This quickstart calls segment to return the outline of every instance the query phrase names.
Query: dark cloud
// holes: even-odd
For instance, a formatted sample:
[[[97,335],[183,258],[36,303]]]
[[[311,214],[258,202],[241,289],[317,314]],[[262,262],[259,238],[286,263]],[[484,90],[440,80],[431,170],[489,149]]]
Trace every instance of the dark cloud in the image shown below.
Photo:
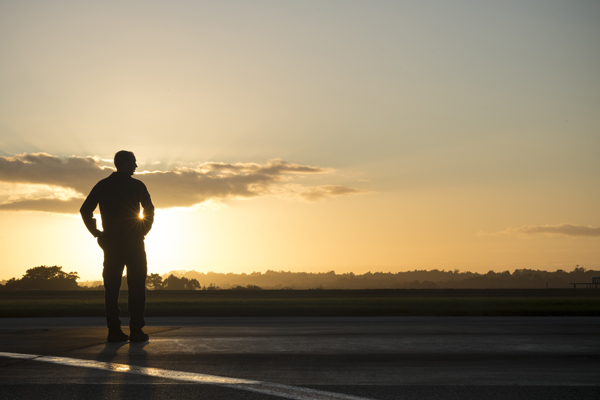
[[[0,204],[0,211],[21,211],[25,210],[30,211],[38,211],[60,213],[78,213],[84,199],[78,198],[72,198],[67,200],[49,199],[23,200]]]
[[[90,183],[101,179],[107,175],[107,171],[100,166],[99,160],[92,157],[70,157],[63,159],[44,153],[18,155],[11,157],[0,157],[0,181],[4,182],[52,185],[67,188],[71,188],[80,193],[84,193],[90,190]]]
[[[153,171],[136,174],[136,178],[142,180],[148,188],[155,204],[158,208],[189,207],[210,200],[219,200],[235,198],[249,198],[273,195],[294,196],[307,201],[317,201],[330,197],[363,192],[357,189],[336,185],[327,185],[311,187],[288,183],[296,175],[320,174],[332,171],[331,169],[289,163],[282,160],[273,160],[262,164],[254,163],[225,163],[211,162],[199,164],[194,167],[181,167],[168,171]],[[61,158],[43,153],[18,155],[11,157],[0,157],[0,182],[16,184],[43,185],[72,190],[72,198],[65,198],[64,191],[61,195],[35,194],[29,193],[18,196],[13,195],[1,202],[0,210],[25,210],[76,213],[83,199],[89,192],[96,182],[114,172],[111,168],[103,167],[100,159],[92,157],[74,157]]]
[[[600,236],[600,227],[576,225],[568,223],[561,223],[563,224],[551,225],[529,225],[518,228],[510,228],[492,235],[525,235],[548,234],[554,234],[579,237],[596,237]]]

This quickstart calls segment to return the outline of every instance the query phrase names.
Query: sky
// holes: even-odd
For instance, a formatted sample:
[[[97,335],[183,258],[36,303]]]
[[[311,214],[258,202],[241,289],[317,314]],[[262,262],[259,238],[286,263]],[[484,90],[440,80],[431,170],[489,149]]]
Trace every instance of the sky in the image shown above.
[[[351,273],[438,269],[484,272],[490,270],[600,268],[600,112],[600,1],[435,1],[227,1],[51,1],[0,1],[0,279],[20,278],[27,269],[42,265],[60,265],[65,272],[77,271],[82,280],[101,280],[102,252],[83,224],[77,210],[95,183],[113,172],[112,158],[118,150],[134,151],[139,165],[135,178],[145,182],[157,209],[154,227],[145,240],[151,274],[177,270],[247,273],[270,270]]]

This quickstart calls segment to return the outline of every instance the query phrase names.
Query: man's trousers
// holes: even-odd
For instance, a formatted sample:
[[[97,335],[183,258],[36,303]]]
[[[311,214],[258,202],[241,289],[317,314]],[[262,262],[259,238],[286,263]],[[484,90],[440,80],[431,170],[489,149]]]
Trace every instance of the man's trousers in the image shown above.
[[[124,267],[127,266],[128,304],[128,309],[130,317],[130,330],[138,330],[145,326],[144,316],[145,310],[145,298],[147,267],[147,262],[143,238],[124,241],[100,235],[98,242],[104,251],[104,264],[103,275],[105,291],[105,306],[108,329],[119,329],[121,325],[120,312],[118,302]]]

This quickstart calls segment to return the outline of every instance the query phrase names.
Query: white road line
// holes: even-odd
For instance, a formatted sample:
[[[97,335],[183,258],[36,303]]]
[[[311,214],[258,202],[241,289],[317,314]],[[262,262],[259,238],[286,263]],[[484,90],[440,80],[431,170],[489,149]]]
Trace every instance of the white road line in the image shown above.
[[[300,400],[372,400],[366,398],[287,385],[260,381],[224,377],[204,374],[145,367],[135,366],[90,360],[61,357],[26,354],[18,353],[0,352],[0,357],[4,357],[52,363],[56,364],[88,368],[162,378],[195,383],[208,384],[272,395],[284,398]]]

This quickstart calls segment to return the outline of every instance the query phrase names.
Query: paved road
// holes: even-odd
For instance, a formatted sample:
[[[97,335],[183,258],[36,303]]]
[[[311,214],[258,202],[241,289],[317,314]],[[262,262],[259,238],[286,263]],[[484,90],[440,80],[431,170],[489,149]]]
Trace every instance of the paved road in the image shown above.
[[[275,399],[284,397],[298,399],[349,399],[353,396],[374,399],[600,399],[600,318],[592,317],[345,317],[341,318],[149,318],[146,331],[152,335],[149,343],[118,344],[105,342],[106,330],[99,318],[0,319],[0,392],[3,399],[39,398],[134,399],[206,398]]]

